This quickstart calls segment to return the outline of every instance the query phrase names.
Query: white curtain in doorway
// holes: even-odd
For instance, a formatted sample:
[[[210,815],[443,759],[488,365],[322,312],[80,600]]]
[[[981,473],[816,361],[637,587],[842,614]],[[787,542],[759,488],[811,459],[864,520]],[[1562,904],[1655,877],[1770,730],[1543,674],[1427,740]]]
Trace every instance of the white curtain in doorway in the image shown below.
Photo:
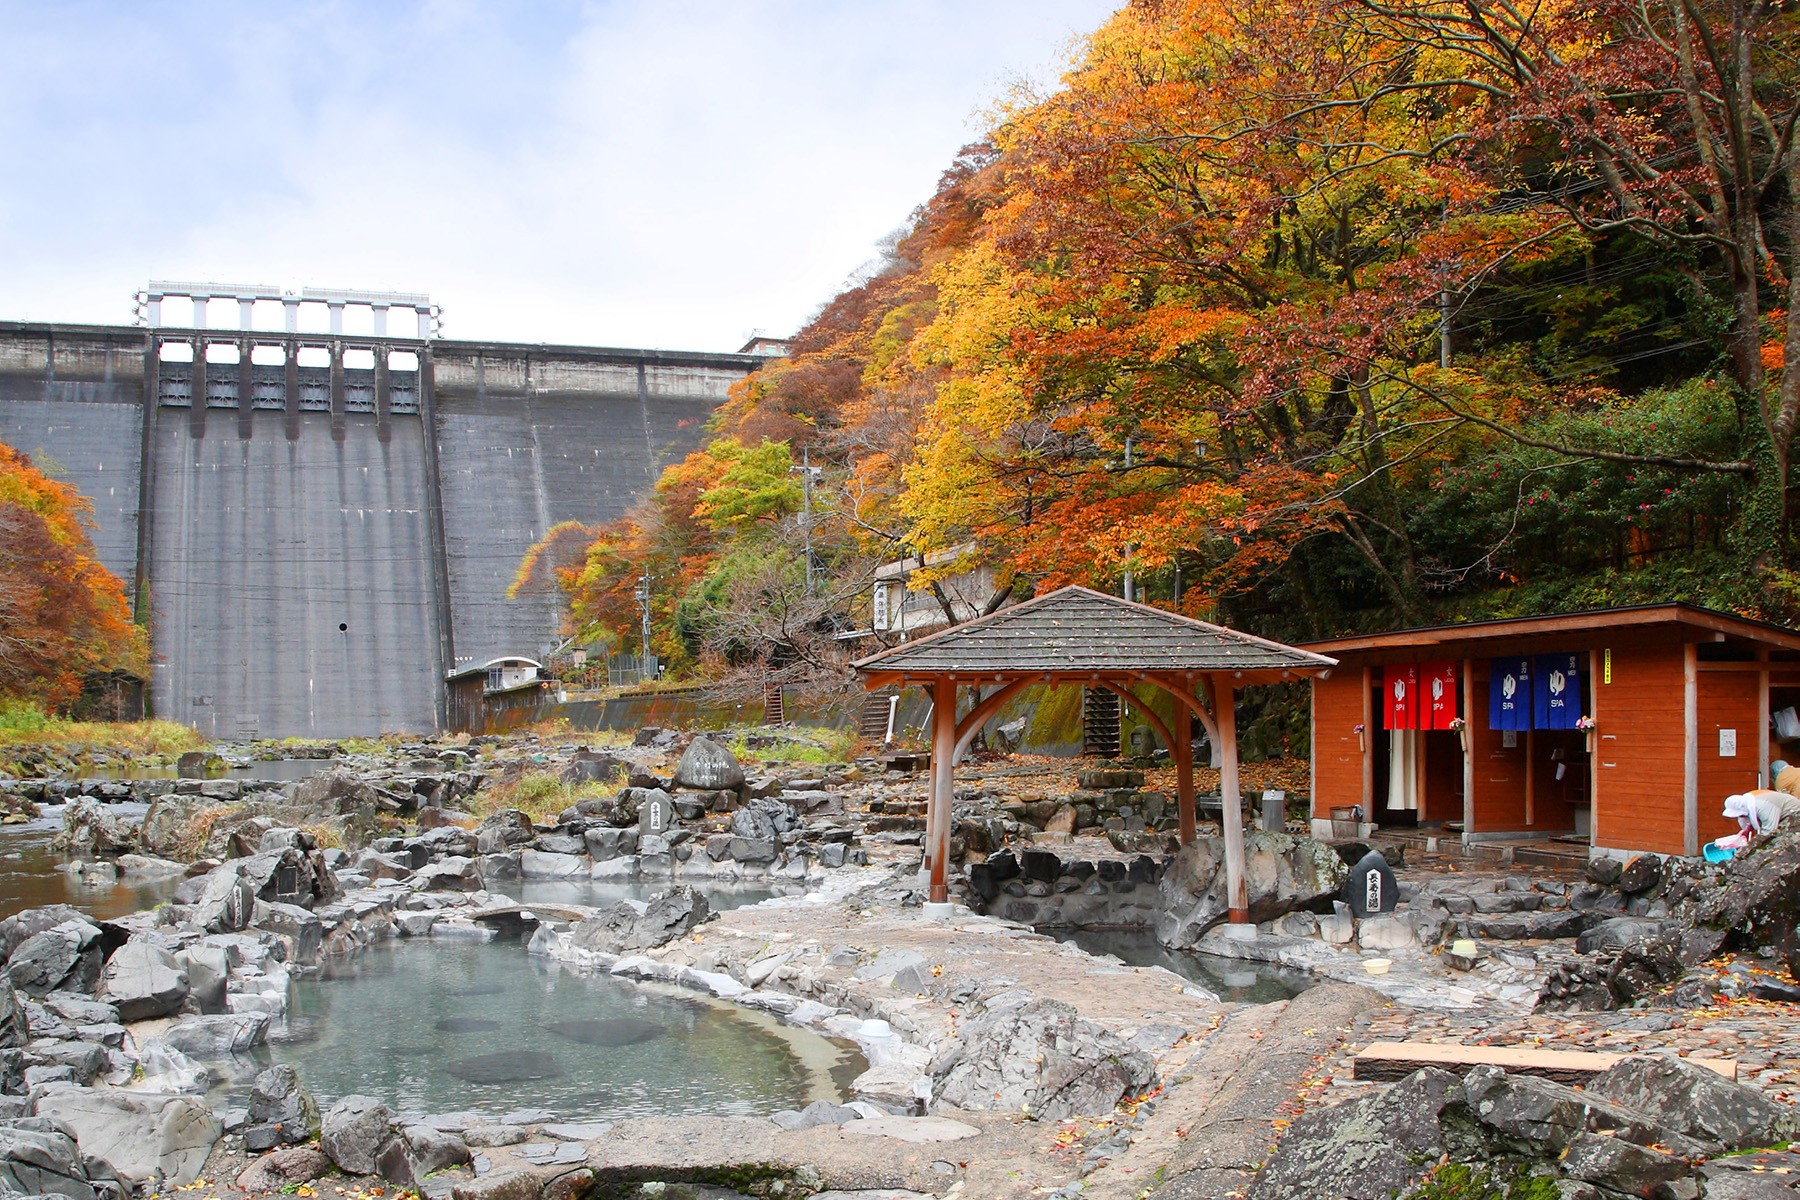
[[[1420,771],[1420,732],[1415,730],[1394,730],[1389,732],[1390,751],[1388,809],[1392,811],[1418,811],[1421,786]]]

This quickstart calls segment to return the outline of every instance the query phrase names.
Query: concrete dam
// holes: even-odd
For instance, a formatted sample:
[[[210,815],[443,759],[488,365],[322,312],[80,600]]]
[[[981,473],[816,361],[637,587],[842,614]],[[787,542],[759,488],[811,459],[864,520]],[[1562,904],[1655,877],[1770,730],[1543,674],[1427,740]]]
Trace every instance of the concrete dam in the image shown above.
[[[556,522],[612,520],[645,494],[662,469],[702,442],[706,421],[732,385],[766,360],[752,356],[429,339],[422,307],[419,337],[387,335],[382,307],[371,336],[341,333],[338,311],[327,334],[277,332],[206,329],[203,299],[193,329],[0,323],[0,436],[93,501],[97,554],[127,585],[139,620],[150,627],[154,665],[148,691],[151,710],[217,737],[338,737],[439,728],[447,672],[502,655],[538,656],[561,636],[555,599],[504,597],[524,550]]]

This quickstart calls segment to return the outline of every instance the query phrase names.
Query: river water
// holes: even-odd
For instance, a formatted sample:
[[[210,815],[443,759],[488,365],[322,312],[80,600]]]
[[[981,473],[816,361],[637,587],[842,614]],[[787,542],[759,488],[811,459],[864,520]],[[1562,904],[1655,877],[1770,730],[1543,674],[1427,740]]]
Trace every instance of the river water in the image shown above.
[[[63,903],[101,919],[116,917],[157,905],[168,898],[182,879],[182,875],[143,883],[93,885],[63,869],[65,857],[52,848],[52,839],[62,829],[64,806],[43,806],[42,815],[27,824],[0,826],[0,918],[30,908]],[[111,806],[120,813],[141,815],[146,805],[122,804]]]

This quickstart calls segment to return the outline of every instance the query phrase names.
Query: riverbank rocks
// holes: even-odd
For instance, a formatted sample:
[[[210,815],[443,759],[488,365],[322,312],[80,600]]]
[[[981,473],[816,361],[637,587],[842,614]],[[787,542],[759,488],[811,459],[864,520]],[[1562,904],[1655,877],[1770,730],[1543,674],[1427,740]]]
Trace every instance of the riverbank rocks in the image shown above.
[[[1653,1114],[1660,1123],[1679,1129],[1688,1136],[1710,1144],[1715,1152],[1721,1148],[1770,1145],[1800,1136],[1800,1125],[1792,1108],[1683,1059],[1667,1057],[1628,1057],[1595,1077],[1583,1089],[1627,1107]]]
[[[1800,829],[1783,826],[1765,842],[1739,854],[1719,869],[1706,886],[1697,887],[1679,914],[1695,923],[1725,932],[1731,944],[1748,949],[1784,945],[1800,921]]]
[[[98,1161],[124,1181],[139,1189],[156,1182],[182,1186],[195,1180],[223,1129],[206,1105],[187,1097],[116,1091],[69,1089],[49,1093],[37,1101],[36,1114],[53,1120],[72,1131],[83,1157]]]
[[[1438,1069],[1424,1068],[1374,1096],[1301,1115],[1246,1193],[1248,1200],[1281,1200],[1296,1196],[1341,1196],[1351,1200],[1380,1200],[1409,1191],[1446,1161],[1500,1177],[1519,1169],[1545,1178],[1546,1196],[1696,1196],[1700,1194],[1695,1160],[1730,1150],[1771,1144],[1794,1136],[1791,1110],[1715,1073],[1675,1058],[1627,1058],[1578,1089],[1535,1076],[1513,1075],[1493,1066],[1476,1067],[1461,1078]]]
[[[1245,873],[1251,922],[1268,921],[1292,911],[1331,902],[1350,872],[1333,848],[1314,839],[1257,829],[1245,835]],[[1228,906],[1223,837],[1200,838],[1167,862],[1162,879],[1156,928],[1158,940],[1167,947],[1192,948],[1207,930],[1228,918]]]
[[[173,955],[161,946],[142,938],[129,941],[117,951],[107,963],[97,995],[99,999],[117,1007],[121,1020],[127,1023],[177,1012],[189,992],[188,977]]]
[[[1123,1098],[1146,1091],[1157,1082],[1152,1059],[1102,1027],[1082,1018],[1072,1006],[1056,1000],[1036,999],[989,1011],[965,1025],[956,1048],[934,1065],[936,1099],[971,1111],[1024,1110],[1037,1119],[1051,1121],[1110,1113]]]
[[[674,775],[674,784],[678,787],[698,791],[736,791],[745,783],[745,773],[732,751],[722,744],[702,736],[694,739],[681,756]]]

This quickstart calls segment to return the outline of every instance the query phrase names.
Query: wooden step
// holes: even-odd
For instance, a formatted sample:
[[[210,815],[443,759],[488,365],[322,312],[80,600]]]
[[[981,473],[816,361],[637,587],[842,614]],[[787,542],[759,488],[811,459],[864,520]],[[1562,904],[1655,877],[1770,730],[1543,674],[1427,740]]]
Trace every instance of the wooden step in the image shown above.
[[[1535,1075],[1570,1084],[1582,1083],[1628,1056],[1616,1053],[1542,1050],[1530,1047],[1471,1046],[1420,1042],[1374,1042],[1355,1056],[1352,1065],[1352,1078],[1364,1081],[1394,1082],[1428,1066],[1459,1072],[1478,1065],[1494,1065],[1512,1073]],[[1737,1080],[1737,1060],[1690,1057],[1686,1061],[1712,1070],[1729,1080]]]
[[[862,741],[875,745],[885,745],[892,741],[892,720],[894,713],[896,696],[893,692],[879,691],[865,696],[858,717],[858,735]]]
[[[1117,694],[1102,688],[1084,688],[1083,715],[1083,755],[1116,759],[1121,749],[1121,731],[1120,700]]]

